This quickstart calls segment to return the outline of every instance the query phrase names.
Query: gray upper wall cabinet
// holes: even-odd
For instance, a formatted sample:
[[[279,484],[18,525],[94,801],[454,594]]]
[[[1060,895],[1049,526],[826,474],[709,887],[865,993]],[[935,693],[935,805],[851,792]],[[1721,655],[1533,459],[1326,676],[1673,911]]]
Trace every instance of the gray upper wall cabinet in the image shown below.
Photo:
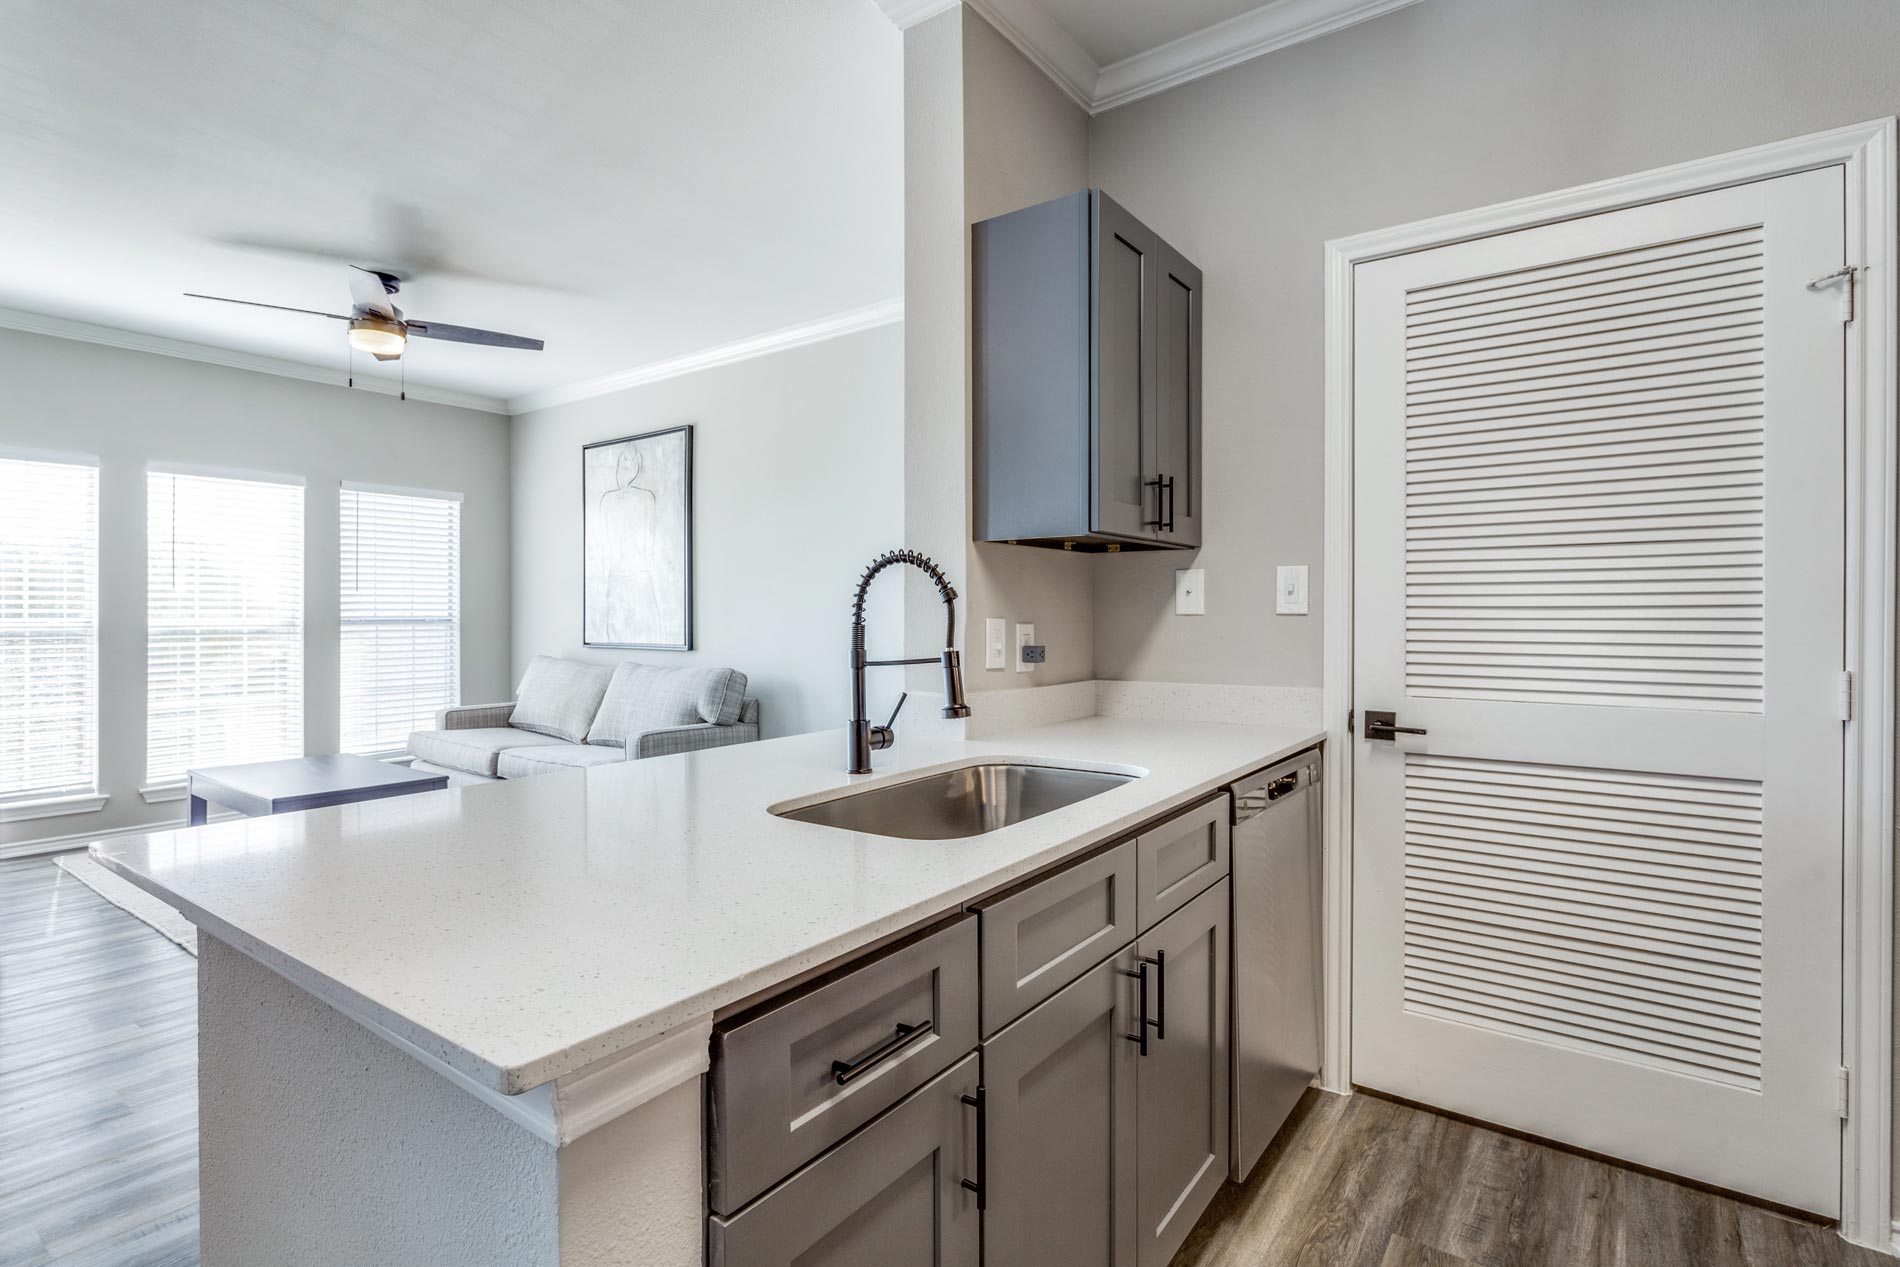
[[[1201,541],[1201,273],[1193,264],[1102,192],[1088,190],[981,222],[973,228],[975,538],[1101,553],[1127,549],[1197,548]]]

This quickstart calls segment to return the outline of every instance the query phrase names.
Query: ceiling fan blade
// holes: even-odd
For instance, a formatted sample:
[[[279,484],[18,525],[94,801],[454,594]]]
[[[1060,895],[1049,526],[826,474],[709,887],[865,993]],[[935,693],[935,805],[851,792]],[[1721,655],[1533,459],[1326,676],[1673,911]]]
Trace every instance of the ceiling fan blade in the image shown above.
[[[354,305],[391,320],[396,319],[396,311],[382,276],[376,272],[358,265],[351,265],[349,277],[350,289]]]
[[[190,292],[184,292],[184,296],[219,302],[223,302],[323,317],[347,321],[351,319],[350,315],[329,313],[307,309]]]
[[[410,320],[406,322],[408,333],[419,337],[481,345],[532,350],[544,350],[543,340],[479,329],[441,323]]]

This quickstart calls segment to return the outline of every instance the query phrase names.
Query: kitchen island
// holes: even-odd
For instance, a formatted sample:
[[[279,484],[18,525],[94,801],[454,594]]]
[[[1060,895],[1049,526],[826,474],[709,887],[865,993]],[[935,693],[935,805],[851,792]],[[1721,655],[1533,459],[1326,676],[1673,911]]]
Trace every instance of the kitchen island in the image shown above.
[[[95,850],[102,864],[183,910],[200,929],[202,1262],[226,1264],[697,1265],[704,1261],[705,1201],[701,1079],[715,1018],[1112,839],[1320,739],[1308,729],[1091,718],[976,740],[906,736],[869,777],[842,774],[842,734],[831,732],[279,817],[155,834]],[[978,837],[939,841],[898,840],[783,818],[770,812],[934,770],[1001,758],[1140,775],[1089,799]]]

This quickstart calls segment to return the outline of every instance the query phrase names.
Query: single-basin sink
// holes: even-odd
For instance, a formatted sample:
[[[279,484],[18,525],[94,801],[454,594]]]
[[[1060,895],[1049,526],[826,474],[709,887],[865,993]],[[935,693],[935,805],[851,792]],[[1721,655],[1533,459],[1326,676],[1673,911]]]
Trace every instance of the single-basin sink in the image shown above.
[[[994,762],[941,771],[905,781],[868,788],[799,807],[771,810],[779,816],[857,832],[913,840],[944,840],[976,836],[1060,809],[1131,781],[1135,774],[1013,762]]]

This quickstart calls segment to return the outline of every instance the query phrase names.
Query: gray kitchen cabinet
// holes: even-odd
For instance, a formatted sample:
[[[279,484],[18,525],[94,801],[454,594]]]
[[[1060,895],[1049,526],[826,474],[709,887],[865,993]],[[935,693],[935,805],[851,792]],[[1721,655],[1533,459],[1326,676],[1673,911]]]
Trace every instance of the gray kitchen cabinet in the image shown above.
[[[1136,1217],[1136,1045],[1127,1037],[1135,1023],[1134,947],[1125,945],[1116,956],[1103,962],[983,1044],[988,1189],[984,1219],[984,1267],[1136,1267],[1138,1239]]]
[[[1228,796],[1223,793],[1143,833],[1136,842],[1138,885],[1138,915],[1140,928],[1145,931],[1229,873],[1231,850],[1231,810]]]
[[[975,538],[1085,551],[1199,547],[1202,511],[1201,456],[1201,273],[1192,263],[1100,190],[1088,190],[982,222],[973,228]]]
[[[790,1177],[735,1216],[709,1218],[708,1253],[711,1267],[886,1267],[911,1263],[922,1267],[979,1267],[982,1222],[975,1196],[961,1185],[976,1174],[973,1103],[978,1087],[978,1059],[972,1054],[852,1137]]]
[[[1128,841],[1002,896],[977,903],[981,935],[982,1034],[991,1035],[1131,941],[1137,932],[1136,842]]]
[[[730,1215],[780,1179],[948,1068],[975,1047],[978,1035],[978,920],[966,915],[721,1024],[713,1036],[708,1102],[711,1143],[708,1159],[709,1206]]]
[[[1224,878],[1140,937],[1136,951],[1151,966],[1146,1015],[1154,1021],[1146,1054],[1139,1057],[1137,1072],[1137,1151],[1138,1267],[1166,1267],[1228,1173],[1230,1148],[1228,1024],[1229,881]]]

